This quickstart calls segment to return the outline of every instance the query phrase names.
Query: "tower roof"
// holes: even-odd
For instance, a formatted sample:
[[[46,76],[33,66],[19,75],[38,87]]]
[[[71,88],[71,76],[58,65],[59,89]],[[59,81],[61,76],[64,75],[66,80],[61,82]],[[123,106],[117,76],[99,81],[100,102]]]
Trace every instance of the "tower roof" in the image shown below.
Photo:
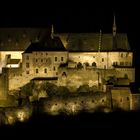
[[[99,34],[101,33],[73,33],[69,34],[58,34],[62,40],[65,44],[67,36],[69,36],[69,38],[67,42],[66,49],[67,47],[68,51],[88,52],[98,51],[99,47]],[[113,35],[111,34],[102,34],[102,38],[101,41],[102,47],[101,45],[100,51],[129,51],[131,50],[128,42],[127,34],[123,33],[118,33],[116,36],[116,48],[113,47]]]
[[[30,44],[30,46],[26,49],[24,53],[31,53],[35,51],[35,52],[42,51],[67,51],[65,47],[64,47],[62,42],[61,41],[59,37],[55,37],[52,39],[46,39],[46,42],[39,42]]]

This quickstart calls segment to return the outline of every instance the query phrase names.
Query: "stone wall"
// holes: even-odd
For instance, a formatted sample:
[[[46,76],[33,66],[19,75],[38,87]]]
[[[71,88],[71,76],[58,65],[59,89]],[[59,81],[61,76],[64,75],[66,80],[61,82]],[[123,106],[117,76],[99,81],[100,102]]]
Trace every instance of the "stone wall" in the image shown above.
[[[2,70],[2,74],[0,76],[0,100],[6,100],[8,95],[8,88],[9,84],[8,75],[8,69],[7,68],[3,68]]]
[[[77,63],[79,62],[83,64],[87,62],[88,62],[90,66],[91,65],[95,62],[97,67],[103,69],[112,69],[113,67],[114,62],[117,62],[117,65],[128,66],[132,66],[133,57],[133,53],[131,52],[69,52],[69,60]]]
[[[84,110],[90,112],[99,111],[99,108],[102,107],[107,107],[106,102],[106,95],[104,94],[101,94],[97,95],[93,95],[85,96],[81,97],[83,96],[75,97],[70,97],[67,99],[63,99],[58,97],[52,98],[48,100],[45,100],[44,104],[43,102],[43,109],[41,105],[41,109],[42,108],[44,112],[52,114],[60,114],[58,113],[62,112],[70,114],[73,113],[77,113]]]
[[[98,86],[98,75],[96,70],[90,69],[86,70],[82,69],[74,69],[60,68],[58,72],[59,74],[58,87],[59,85],[62,86],[67,86],[70,90],[71,91],[76,91],[76,89],[82,85],[89,85],[90,87],[94,86]],[[64,72],[66,75],[67,76],[62,76],[63,74]]]
[[[131,94],[130,108],[132,110],[140,110],[140,94],[138,93],[136,94]]]
[[[131,93],[130,88],[128,87],[115,87],[112,89],[111,90],[112,97],[113,109],[118,108],[122,109],[127,111],[130,110],[130,105],[131,95],[130,97]]]
[[[59,65],[67,62],[68,60],[68,53],[66,52],[34,52],[32,53],[24,53],[23,56],[23,64],[22,66],[24,75],[34,75],[34,77],[55,77],[59,74],[57,73]],[[27,66],[27,62],[28,64],[30,66]],[[29,73],[29,74],[27,73],[28,71]],[[63,56],[63,60],[62,58]]]

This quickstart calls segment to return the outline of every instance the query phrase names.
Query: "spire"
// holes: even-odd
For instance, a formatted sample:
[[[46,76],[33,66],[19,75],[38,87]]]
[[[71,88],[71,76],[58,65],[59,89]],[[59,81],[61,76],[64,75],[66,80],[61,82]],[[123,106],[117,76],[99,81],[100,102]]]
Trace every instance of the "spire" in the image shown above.
[[[51,37],[53,40],[54,36],[54,28],[52,24],[51,29]]]
[[[99,40],[99,46],[98,51],[99,53],[101,49],[101,45],[102,33],[102,32],[100,28]]]
[[[116,25],[116,18],[114,13],[113,27],[112,29],[113,31],[113,36],[117,35],[116,34],[116,28],[117,30]]]

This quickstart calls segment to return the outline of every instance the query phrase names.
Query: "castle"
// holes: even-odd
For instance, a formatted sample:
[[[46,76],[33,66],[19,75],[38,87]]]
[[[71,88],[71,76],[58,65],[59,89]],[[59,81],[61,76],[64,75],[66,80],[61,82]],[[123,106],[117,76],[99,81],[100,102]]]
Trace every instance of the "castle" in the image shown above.
[[[135,69],[133,66],[133,53],[130,47],[126,33],[117,33],[116,21],[114,16],[112,31],[110,34],[102,33],[101,29],[99,33],[66,33],[54,34],[54,30],[53,25],[50,32],[46,29],[22,28],[12,28],[0,29],[0,73],[1,71],[0,80],[0,95],[1,99],[6,99],[8,92],[13,90],[17,90],[21,87],[29,82],[35,78],[46,78],[46,80],[52,78],[57,78],[57,85],[61,85],[70,87],[76,86],[76,88],[83,84],[87,84],[90,86],[96,85],[102,91],[106,92],[108,88],[103,81],[107,81],[108,77],[114,76],[118,79],[116,84],[126,86],[125,88],[121,87],[117,89],[115,88],[111,91],[113,95],[112,97],[117,98],[115,92],[121,92],[118,90],[122,90],[122,94],[118,96],[120,97],[124,93],[129,94],[126,96],[132,96],[128,87],[131,82],[135,82]],[[140,96],[136,95],[134,96],[138,96],[138,101]]]

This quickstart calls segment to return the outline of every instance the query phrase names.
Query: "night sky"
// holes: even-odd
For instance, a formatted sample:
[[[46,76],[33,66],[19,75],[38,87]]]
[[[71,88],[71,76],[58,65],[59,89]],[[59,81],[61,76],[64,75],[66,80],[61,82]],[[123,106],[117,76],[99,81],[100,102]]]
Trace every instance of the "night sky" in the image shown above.
[[[112,31],[113,17],[114,12],[116,16],[117,32],[125,32],[128,34],[128,38],[131,46],[135,54],[134,55],[134,65],[136,65],[137,69],[138,72],[140,68],[140,66],[137,61],[139,61],[140,59],[139,51],[140,53],[139,45],[140,47],[139,38],[139,33],[140,29],[139,18],[140,16],[139,7],[135,6],[138,4],[128,3],[124,3],[117,1],[118,2],[113,1],[112,3],[106,3],[104,4],[103,2],[99,1],[99,3],[90,3],[86,2],[81,5],[81,1],[79,4],[71,3],[70,4],[67,0],[63,6],[60,2],[58,6],[57,3],[49,4],[41,3],[29,4],[25,2],[23,3],[21,2],[18,6],[17,3],[13,6],[10,5],[6,6],[1,5],[0,12],[0,26],[3,27],[49,27],[52,23],[54,26],[55,32],[69,32],[67,33],[76,32],[98,32],[101,28],[103,33],[111,33]],[[136,79],[140,82],[140,76]]]

